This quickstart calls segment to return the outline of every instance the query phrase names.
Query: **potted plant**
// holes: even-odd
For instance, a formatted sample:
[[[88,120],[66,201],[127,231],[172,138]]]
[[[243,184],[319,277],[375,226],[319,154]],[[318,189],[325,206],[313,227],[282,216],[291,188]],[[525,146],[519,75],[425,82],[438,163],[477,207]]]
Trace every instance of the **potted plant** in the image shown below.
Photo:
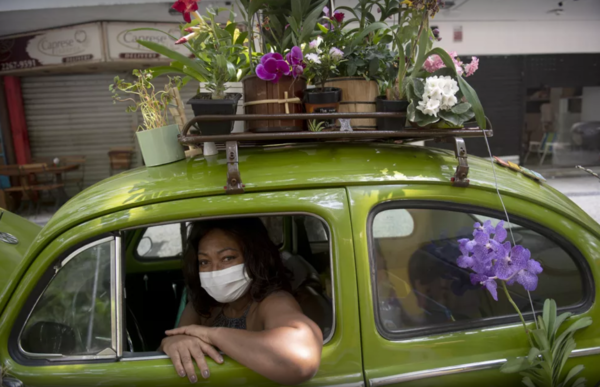
[[[158,43],[147,41],[137,41],[142,45],[173,60],[169,66],[165,66],[153,68],[156,74],[177,73],[184,75],[183,82],[193,80],[206,83],[207,92],[201,92],[188,101],[196,116],[205,115],[232,115],[236,114],[238,102],[242,96],[238,93],[227,93],[227,83],[239,81],[250,69],[250,61],[244,43],[247,37],[247,32],[241,32],[236,27],[234,20],[235,14],[227,8],[214,9],[209,7],[207,11],[208,16],[201,16],[196,10],[190,9],[187,13],[183,10],[184,17],[189,23],[181,28],[186,35],[176,40],[175,44],[184,44],[194,56],[189,58]],[[201,133],[207,135],[229,134],[233,128],[234,121],[207,121],[199,125]],[[214,18],[222,11],[229,11],[229,21],[225,27],[218,24]],[[177,6],[183,0],[179,0],[173,7],[181,11]]]
[[[394,76],[386,80],[386,96],[377,97],[377,112],[406,112],[408,121],[419,127],[426,127],[435,124],[442,127],[459,127],[467,120],[466,115],[474,116],[480,128],[485,129],[486,125],[484,112],[476,92],[464,79],[465,68],[457,64],[447,52],[440,48],[431,49],[434,40],[439,40],[439,35],[429,28],[429,18],[434,16],[439,10],[439,0],[421,0],[409,1],[405,0],[398,16],[399,23],[392,27],[393,45],[397,54],[397,66]],[[456,81],[459,90],[454,89],[452,81],[445,85],[456,91],[449,97],[453,103],[445,105],[444,114],[448,119],[439,116],[436,111],[436,101],[430,101],[421,92],[421,86],[426,84],[425,78],[429,76],[449,77]],[[395,119],[378,119],[378,130],[395,130],[403,127],[402,121]],[[426,63],[435,55],[439,56],[439,61],[446,67],[431,75],[428,71]],[[478,62],[474,62],[471,73],[477,68]],[[453,108],[460,102],[460,107]],[[427,107],[427,112],[422,111]]]
[[[327,87],[325,82],[335,74],[336,68],[343,60],[344,52],[337,47],[333,46],[332,41],[327,38],[327,34],[324,34],[325,38],[319,36],[314,40],[309,43],[305,57],[306,65],[306,72],[308,79],[315,87],[304,91],[304,100],[305,108],[307,113],[334,113],[339,111],[339,105],[342,95],[341,89],[336,87]],[[327,120],[325,126],[330,127],[335,125],[335,120]]]
[[[385,74],[394,60],[394,56],[388,46],[392,39],[389,28],[385,21],[399,12],[398,1],[385,1],[359,0],[355,7],[338,7],[332,15],[326,9],[323,26],[329,29],[328,38],[339,38],[338,46],[343,47],[344,55],[344,61],[340,63],[337,69],[337,77],[327,80],[326,85],[332,87],[339,87],[342,91],[342,100],[339,107],[340,112],[355,113],[376,112],[376,98],[379,94],[379,82],[385,80]],[[375,119],[351,119],[351,125],[354,130],[373,130],[377,128]],[[346,20],[344,14],[339,11],[347,13],[351,17]],[[349,28],[357,24],[358,28]],[[376,7],[377,13],[372,12]]]
[[[243,79],[245,108],[246,114],[280,114],[301,113],[303,91],[306,86],[306,80],[302,75],[305,67],[302,50],[295,45],[285,57],[278,53],[269,53],[262,56],[256,70],[256,75],[249,75]],[[302,131],[305,123],[301,120],[265,120],[263,121],[246,121],[246,130],[254,132],[277,132]]]
[[[251,73],[243,79],[245,110],[246,114],[286,114],[303,112],[302,98],[307,79],[303,76],[305,65],[301,47],[313,37],[321,9],[328,0],[315,0],[284,2],[276,2],[265,0],[241,0],[242,16],[254,36],[254,25],[259,25],[261,41],[266,54],[261,56],[257,65],[253,63]],[[256,132],[302,131],[306,123],[302,120],[265,120],[263,121],[246,121],[246,130]],[[248,54],[252,57],[254,45],[250,44]],[[260,12],[261,17],[256,24],[254,17]]]
[[[133,83],[127,82],[117,76],[108,88],[113,94],[113,102],[129,102],[134,103],[127,108],[128,112],[141,111],[143,124],[138,127],[137,136],[144,161],[147,167],[162,165],[181,160],[185,158],[184,150],[178,141],[179,129],[178,124],[170,124],[167,115],[167,109],[172,100],[171,90],[179,80],[171,78],[163,91],[156,91],[152,84],[153,74],[152,70],[134,70],[133,75],[137,78]]]

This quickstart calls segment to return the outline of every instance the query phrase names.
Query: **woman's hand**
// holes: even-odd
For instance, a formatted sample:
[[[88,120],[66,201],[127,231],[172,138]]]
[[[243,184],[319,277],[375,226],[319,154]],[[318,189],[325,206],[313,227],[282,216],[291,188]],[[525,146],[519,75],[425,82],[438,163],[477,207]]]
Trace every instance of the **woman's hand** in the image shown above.
[[[195,368],[192,359],[195,360],[201,372],[202,377],[206,379],[211,375],[205,359],[205,355],[209,356],[216,362],[220,364],[223,363],[223,358],[213,346],[196,337],[189,335],[171,335],[162,340],[161,348],[170,358],[179,376],[183,377],[187,376],[191,383],[195,383],[197,379]]]
[[[209,333],[212,328],[207,327],[199,325],[188,325],[190,326],[185,326],[166,331],[167,336],[184,335],[193,336],[199,339],[205,343],[212,346],[213,344],[209,337]]]

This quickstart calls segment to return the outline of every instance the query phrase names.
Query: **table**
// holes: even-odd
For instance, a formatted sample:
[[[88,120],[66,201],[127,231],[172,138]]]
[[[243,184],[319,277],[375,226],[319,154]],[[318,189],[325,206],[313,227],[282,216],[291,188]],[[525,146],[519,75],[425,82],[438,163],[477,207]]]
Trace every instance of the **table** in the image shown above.
[[[36,167],[24,165],[25,166],[11,165],[0,166],[0,175],[12,177],[19,177],[21,186],[29,186],[29,179],[31,175],[46,173],[47,174],[55,174],[56,184],[64,184],[63,174],[72,171],[79,169],[80,164],[71,164],[67,165],[57,166],[53,165]],[[68,196],[63,186],[57,190],[60,196],[57,198],[58,204],[62,204],[68,200]]]

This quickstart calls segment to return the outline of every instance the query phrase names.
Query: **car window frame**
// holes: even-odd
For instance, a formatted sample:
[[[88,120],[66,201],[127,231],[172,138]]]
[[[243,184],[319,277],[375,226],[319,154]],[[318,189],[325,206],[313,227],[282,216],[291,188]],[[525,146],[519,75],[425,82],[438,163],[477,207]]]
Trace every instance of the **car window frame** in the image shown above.
[[[122,344],[124,340],[124,333],[119,322],[123,317],[122,309],[123,303],[123,292],[117,285],[122,282],[123,274],[123,250],[122,235],[118,233],[106,233],[76,244],[59,254],[45,270],[37,284],[26,298],[23,308],[19,312],[10,332],[8,343],[8,350],[11,357],[19,364],[29,366],[58,366],[62,365],[115,362],[122,356]],[[21,345],[21,339],[28,321],[40,300],[56,275],[73,259],[83,251],[111,240],[113,244],[111,256],[111,344],[114,348],[109,348],[115,352],[103,354],[109,347],[95,355],[73,355],[65,356],[61,354],[40,354],[30,353],[24,350]]]
[[[389,341],[395,341],[428,336],[436,334],[451,333],[485,327],[490,327],[521,322],[517,314],[506,316],[483,318],[419,328],[412,328],[397,332],[386,330],[381,321],[378,303],[375,251],[373,232],[373,223],[377,214],[383,211],[393,209],[426,209],[458,212],[469,215],[476,214],[492,217],[498,219],[503,219],[507,216],[501,211],[491,209],[484,207],[445,201],[425,200],[394,200],[380,203],[371,208],[367,220],[367,242],[368,246],[372,300],[375,323],[379,335]],[[570,312],[576,315],[586,312],[592,307],[595,300],[595,284],[590,265],[584,256],[574,244],[555,231],[536,222],[513,214],[509,213],[510,221],[537,233],[553,242],[570,256],[582,275],[582,285],[583,301],[575,306],[558,308],[558,312]],[[534,312],[523,312],[523,318],[527,321],[534,321]]]
[[[246,214],[223,215],[191,218],[187,218],[175,221],[150,223],[138,226],[120,229],[121,233],[142,229],[146,229],[153,226],[177,223],[203,221],[222,219],[235,218],[262,217],[273,216],[293,217],[294,216],[313,216],[325,224],[327,234],[332,236],[332,228],[328,221],[322,217],[316,214],[304,211],[294,211],[292,212],[261,212]],[[329,237],[329,241],[327,241],[329,248],[329,259],[331,275],[332,301],[332,311],[333,315],[332,322],[332,326],[329,335],[323,338],[323,346],[327,345],[334,338],[337,331],[337,315],[336,300],[337,294],[335,290],[336,281],[334,268],[335,260],[333,254],[333,238]],[[125,362],[155,360],[169,358],[166,354],[156,351],[135,352],[123,351],[123,356],[117,361]],[[126,316],[123,316],[121,323],[121,329],[126,331]],[[286,236],[284,224],[284,241]],[[128,249],[124,243],[123,249]],[[126,305],[124,300],[123,306]]]

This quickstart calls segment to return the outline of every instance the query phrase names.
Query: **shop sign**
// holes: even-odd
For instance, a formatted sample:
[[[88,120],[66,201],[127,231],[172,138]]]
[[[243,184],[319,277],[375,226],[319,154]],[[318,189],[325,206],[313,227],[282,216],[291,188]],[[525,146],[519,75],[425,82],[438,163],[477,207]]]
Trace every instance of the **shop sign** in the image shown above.
[[[105,31],[108,49],[108,56],[109,60],[117,61],[128,60],[165,60],[167,58],[146,48],[138,43],[138,40],[154,42],[165,46],[184,55],[189,56],[190,52],[182,45],[175,45],[173,39],[166,34],[177,38],[181,36],[178,23],[132,23],[110,22],[105,24]],[[142,28],[152,28],[160,31],[144,30],[136,30]]]
[[[99,22],[81,25],[9,37],[0,39],[0,72],[11,72],[49,66],[61,66],[78,62],[91,62],[103,60],[101,27]]]

